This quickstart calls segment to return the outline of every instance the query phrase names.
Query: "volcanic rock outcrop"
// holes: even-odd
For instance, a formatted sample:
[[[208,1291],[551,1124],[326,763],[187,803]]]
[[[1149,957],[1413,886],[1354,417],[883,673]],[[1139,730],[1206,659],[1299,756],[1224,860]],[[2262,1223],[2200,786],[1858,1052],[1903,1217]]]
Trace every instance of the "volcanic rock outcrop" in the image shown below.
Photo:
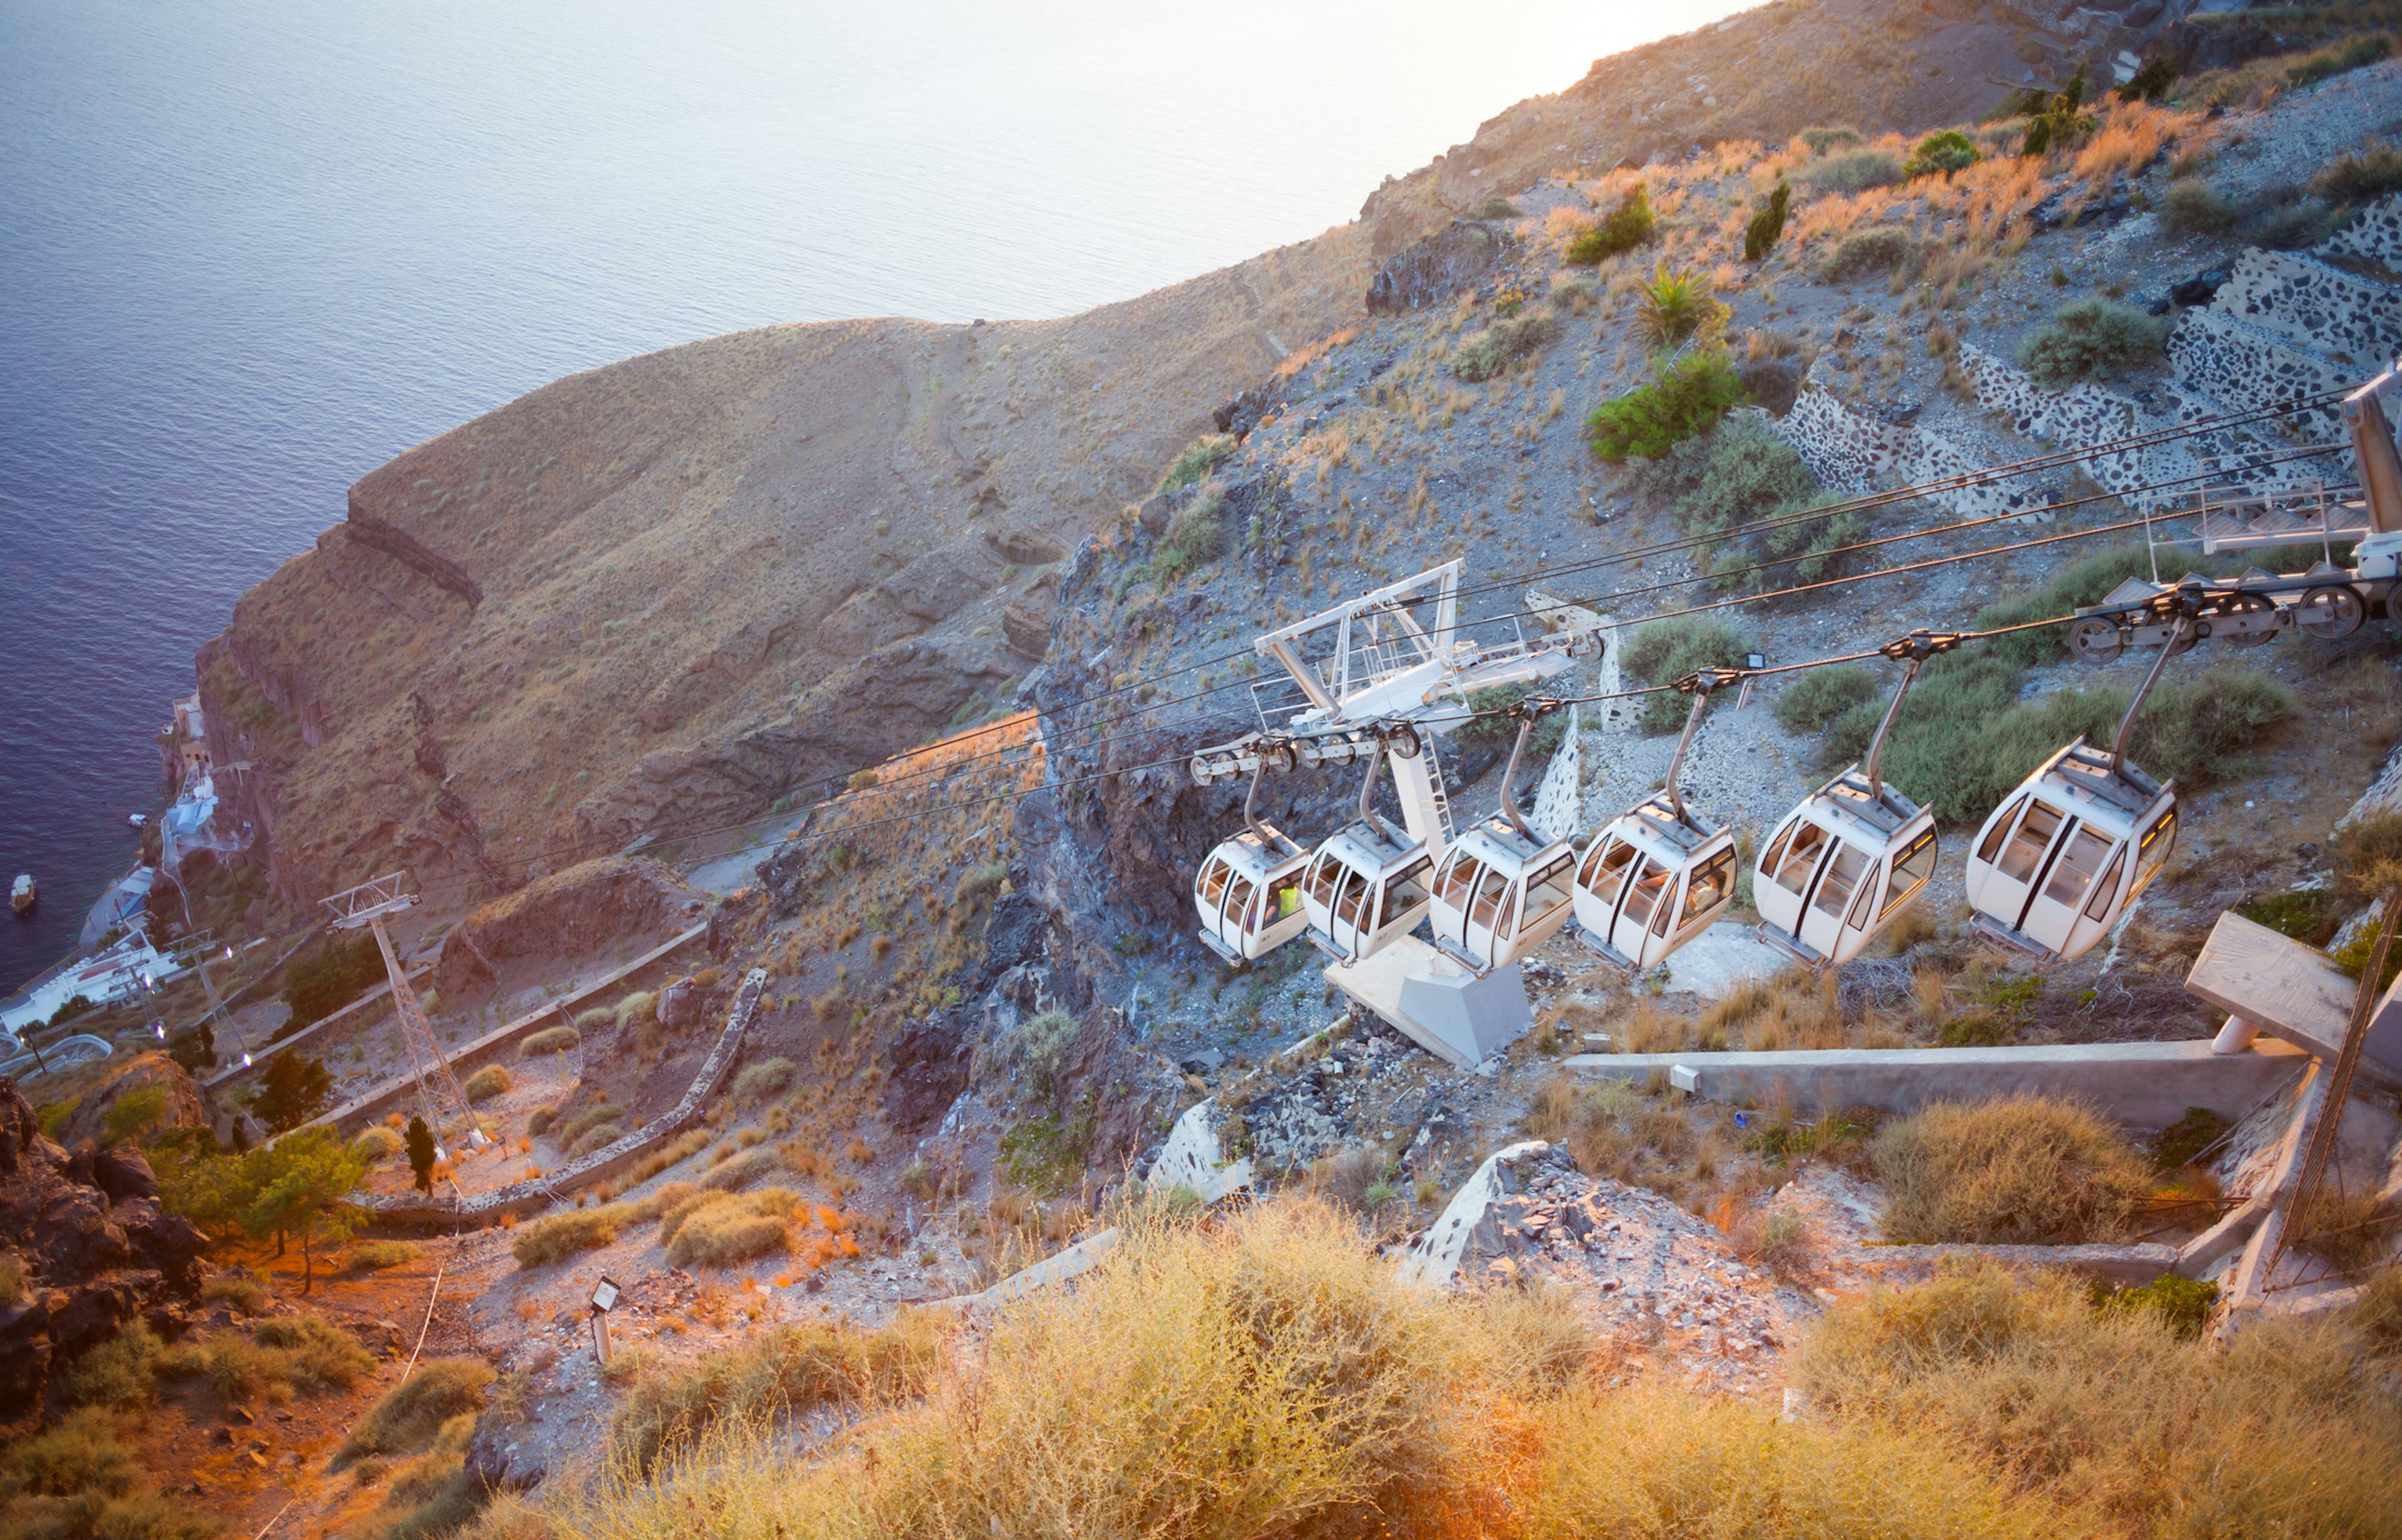
[[[50,1380],[85,1349],[108,1340],[129,1322],[148,1313],[172,1325],[177,1299],[188,1299],[199,1287],[195,1263],[208,1239],[188,1222],[161,1210],[154,1173],[140,1152],[124,1146],[82,1148],[71,1154],[42,1134],[34,1109],[9,1078],[0,1077],[0,1250],[22,1277],[17,1299],[0,1305],[0,1419],[14,1418],[35,1404]]]

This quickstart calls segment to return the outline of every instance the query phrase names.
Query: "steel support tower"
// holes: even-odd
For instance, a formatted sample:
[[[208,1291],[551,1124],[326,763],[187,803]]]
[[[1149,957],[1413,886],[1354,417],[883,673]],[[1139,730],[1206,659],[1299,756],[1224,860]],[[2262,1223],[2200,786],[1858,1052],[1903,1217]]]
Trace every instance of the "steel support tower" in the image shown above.
[[[479,1147],[488,1142],[407,977],[384,923],[388,916],[414,906],[417,897],[407,889],[407,873],[398,871],[323,900],[336,929],[371,928],[388,970],[395,1021],[412,1066],[423,1116],[438,1140],[448,1126],[462,1128],[465,1137]]]

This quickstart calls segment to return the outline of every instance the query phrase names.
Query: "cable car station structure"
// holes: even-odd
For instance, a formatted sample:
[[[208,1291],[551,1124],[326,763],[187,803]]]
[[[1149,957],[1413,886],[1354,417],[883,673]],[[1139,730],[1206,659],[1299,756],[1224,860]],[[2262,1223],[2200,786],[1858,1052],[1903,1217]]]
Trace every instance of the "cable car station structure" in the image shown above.
[[[1711,927],[1732,903],[1737,872],[1734,829],[1687,804],[1678,775],[1713,694],[1759,676],[1854,660],[1835,657],[1771,668],[1704,668],[1673,683],[1692,701],[1664,783],[1577,847],[1570,831],[1532,829],[1514,803],[1518,773],[1535,722],[1568,701],[1529,694],[1503,710],[1519,724],[1495,814],[1455,833],[1436,749],[1443,736],[1480,715],[1469,696],[1504,685],[1535,686],[1603,653],[1603,629],[1571,623],[1488,647],[1467,636],[1459,618],[1460,558],[1256,638],[1255,652],[1279,664],[1307,705],[1278,722],[1262,696],[1262,730],[1192,755],[1188,769],[1199,786],[1249,776],[1243,829],[1212,850],[1194,876],[1199,940],[1236,967],[1304,937],[1328,956],[1327,981],[1423,1046],[1463,1067],[1478,1064],[1532,1024],[1518,959],[1570,924],[1594,954],[1632,974],[1653,968]],[[2359,472],[2361,536],[2349,569],[2325,558],[2300,573],[2127,582],[2096,605],[2029,626],[2068,625],[2071,655],[2100,665],[2136,646],[2160,650],[2106,750],[2078,739],[2055,751],[1986,818],[1966,853],[1966,888],[1977,934],[2038,965],[2080,956],[2110,933],[2170,859],[2178,824],[2174,786],[2154,779],[2128,756],[2135,719],[2170,660],[2207,639],[2255,647],[2288,629],[2338,640],[2376,616],[2402,629],[2402,454],[2381,398],[2397,379],[2390,370],[2343,400],[2340,413]],[[1912,684],[1929,659],[1991,634],[1917,629],[1869,653],[1900,665],[1902,672],[1866,756],[1802,799],[1764,840],[1752,873],[1760,938],[1808,968],[1838,965],[1856,956],[1925,890],[1940,856],[1933,814],[1883,779],[1882,753]],[[1311,848],[1255,817],[1263,774],[1364,765],[1357,816]],[[1389,769],[1401,818],[1397,825],[1375,805],[1379,777]],[[2267,544],[2212,529],[2208,496],[2200,499],[2206,543]]]

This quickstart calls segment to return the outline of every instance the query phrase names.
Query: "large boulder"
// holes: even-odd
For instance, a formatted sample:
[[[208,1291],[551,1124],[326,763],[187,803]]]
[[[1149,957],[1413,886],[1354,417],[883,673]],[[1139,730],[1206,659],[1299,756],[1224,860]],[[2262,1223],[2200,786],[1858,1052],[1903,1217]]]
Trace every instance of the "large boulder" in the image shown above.
[[[0,1076],[0,1253],[20,1270],[24,1283],[17,1302],[0,1306],[0,1421],[11,1420],[38,1402],[50,1380],[84,1351],[108,1340],[137,1315],[171,1323],[199,1287],[197,1258],[209,1242],[187,1221],[162,1212],[154,1176],[143,1155],[130,1146],[68,1150],[42,1134],[35,1111],[9,1078]]]
[[[109,1117],[128,1096],[156,1091],[159,1103],[154,1118],[145,1107],[141,1129],[127,1131],[146,1135],[173,1129],[213,1128],[216,1114],[211,1100],[191,1076],[164,1052],[153,1051],[134,1057],[96,1088],[80,1098],[60,1129],[60,1141],[69,1148],[109,1142]]]
[[[498,983],[499,969],[517,958],[552,959],[587,956],[625,941],[660,939],[697,921],[709,908],[710,895],[689,885],[662,863],[648,858],[617,856],[588,860],[540,880],[475,910],[445,937],[435,983],[443,997],[455,999],[481,993]]]

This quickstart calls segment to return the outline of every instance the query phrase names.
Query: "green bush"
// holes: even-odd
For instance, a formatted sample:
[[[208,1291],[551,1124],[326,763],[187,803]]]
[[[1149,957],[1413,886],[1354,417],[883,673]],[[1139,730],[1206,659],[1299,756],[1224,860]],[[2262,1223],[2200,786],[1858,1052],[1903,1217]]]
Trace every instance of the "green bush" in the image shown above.
[[[514,1081],[507,1068],[500,1065],[489,1065],[476,1071],[464,1084],[464,1093],[471,1103],[479,1103],[504,1093],[512,1088]]]
[[[2332,938],[2345,917],[2341,906],[2331,891],[2320,890],[2277,892],[2236,905],[2236,914],[2309,945],[2324,947]]]
[[[1897,228],[1878,227],[1847,236],[1820,266],[1821,276],[1829,282],[1846,282],[1871,274],[1899,269],[1912,260],[1914,249],[1906,232]]]
[[[362,1243],[352,1247],[346,1257],[346,1265],[352,1272],[377,1272],[406,1265],[417,1259],[421,1253],[420,1246],[409,1241],[381,1240]]]
[[[703,1189],[725,1191],[738,1190],[767,1176],[783,1174],[787,1169],[785,1158],[773,1148],[758,1148],[735,1156],[713,1168],[701,1178],[697,1185]]]
[[[2107,748],[2133,691],[2131,685],[2064,690],[2021,703],[2022,669],[2006,657],[1976,653],[1938,658],[1924,670],[1898,715],[1884,756],[1884,776],[1947,823],[1981,820],[2037,765],[2077,736]],[[2221,667],[2193,681],[2164,680],[2150,695],[2131,736],[2131,756],[2149,774],[2196,790],[2243,771],[2239,751],[2257,743],[2292,712],[2291,697],[2278,681],[2255,669]],[[1865,751],[1884,707],[1868,701],[1841,716],[1827,732],[1822,765],[1846,764]]]
[[[1702,550],[1695,558],[1723,591],[1753,591],[1765,586],[1818,581],[1829,571],[1829,553],[1857,539],[1863,525],[1857,512],[1847,511],[1820,518],[1798,517],[1815,504],[1845,501],[1822,495],[1815,478],[1789,443],[1774,432],[1763,413],[1743,412],[1729,416],[1706,433],[1678,443],[1664,456],[1633,463],[1627,478],[1632,488],[1672,508],[1680,529],[1691,535],[1733,534],[1725,543]],[[1779,521],[1765,529],[1749,527],[1773,518]]]
[[[656,1020],[656,992],[644,990],[632,993],[621,999],[614,1009],[614,1022],[620,1029]]]
[[[2285,80],[2291,89],[2303,89],[2339,75],[2381,61],[2391,52],[2391,40],[2380,33],[2357,36],[2311,54],[2287,68]]]
[[[1974,164],[1981,158],[1974,143],[1965,134],[1955,130],[1945,130],[1927,135],[1920,141],[1903,170],[1904,178],[1912,179],[1937,173],[1949,175]]]
[[[136,1489],[145,1475],[143,1464],[120,1441],[116,1422],[103,1409],[95,1407],[72,1411],[48,1430],[0,1447],[0,1502],[13,1514],[15,1504],[26,1497],[70,1497],[83,1492],[119,1497]],[[39,1531],[27,1531],[28,1540]]]
[[[512,1239],[512,1253],[520,1270],[530,1270],[614,1241],[620,1230],[638,1217],[631,1204],[609,1203],[589,1208],[564,1211],[517,1228]]]
[[[1669,683],[1703,667],[1738,666],[1746,651],[1744,637],[1729,623],[1705,614],[1649,622],[1636,628],[1626,644],[1621,666],[1626,678],[1645,685]],[[1680,693],[1663,692],[1643,697],[1638,724],[1646,733],[1660,734],[1680,729],[1690,711],[1690,698]]]
[[[1905,179],[1903,163],[1885,151],[1861,148],[1840,154],[1830,154],[1802,169],[1800,174],[1815,187],[1849,195],[1898,184]]]
[[[578,1139],[587,1131],[602,1123],[614,1123],[628,1110],[624,1104],[605,1100],[555,1125],[556,1131],[554,1137],[562,1144],[571,1144]]]
[[[465,1412],[444,1423],[429,1451],[403,1467],[393,1478],[385,1496],[385,1510],[397,1512],[380,1528],[370,1531],[365,1540],[430,1540],[464,1533],[464,1527],[477,1519],[493,1498],[484,1482],[466,1468],[465,1457],[476,1419]],[[551,1540],[557,1531],[546,1524],[539,1531],[492,1533],[478,1526],[478,1534],[491,1540]]]
[[[1868,669],[1854,664],[1802,671],[1778,696],[1774,709],[1779,724],[1788,733],[1802,735],[1821,733],[1831,721],[1857,707],[1880,697],[1877,678]]]
[[[135,1087],[121,1093],[108,1107],[104,1116],[102,1143],[112,1144],[140,1141],[169,1117],[169,1099],[164,1085],[151,1084]]]
[[[1172,461],[1157,488],[1157,493],[1172,493],[1196,484],[1210,474],[1218,465],[1236,451],[1238,444],[1231,435],[1211,434],[1196,439]]]
[[[1821,126],[1802,129],[1795,137],[1814,155],[1825,155],[1834,150],[1854,148],[1863,142],[1859,130],[1847,126]]]
[[[2039,590],[2003,598],[1980,610],[1974,620],[1975,629],[1991,630],[2066,614],[2078,608],[2096,604],[2128,577],[2150,577],[2152,557],[2142,544],[2121,544],[2084,556],[2057,570]],[[1977,652],[2008,659],[2022,667],[2035,667],[2066,657],[2067,625],[2020,631],[1974,644]]]
[[[732,1098],[741,1105],[756,1105],[780,1094],[792,1084],[798,1067],[793,1060],[778,1055],[746,1066],[735,1075],[732,1086]]]
[[[1481,220],[1503,220],[1518,217],[1520,210],[1507,198],[1496,196],[1488,199],[1479,209],[1474,217]]]
[[[627,1131],[619,1121],[610,1121],[589,1125],[567,1147],[571,1157],[580,1158],[609,1146],[625,1135]]]
[[[720,1190],[702,1189],[669,1207],[662,1216],[658,1236],[670,1267],[696,1265],[729,1266],[787,1244],[794,1211],[803,1203],[800,1195],[787,1189],[771,1188],[742,1194]]]
[[[518,1052],[519,1059],[529,1058],[562,1052],[580,1045],[582,1034],[576,1025],[559,1025],[535,1031],[519,1041]],[[584,1012],[585,1016],[600,1015],[601,1025],[608,1024],[613,1017],[606,1009]]]
[[[2189,1106],[2178,1119],[2156,1134],[2147,1151],[2157,1172],[2171,1176],[2201,1159],[2230,1128],[2228,1121],[2207,1108]]]
[[[201,1287],[201,1299],[212,1302],[222,1300],[231,1303],[245,1315],[257,1315],[271,1297],[271,1293],[257,1278],[238,1273],[225,1273],[207,1281]]]
[[[616,1020],[616,1008],[610,1006],[594,1006],[578,1012],[573,1019],[573,1024],[581,1032],[596,1031],[614,1025]]]
[[[287,1357],[289,1378],[296,1383],[349,1387],[373,1371],[374,1361],[353,1336],[319,1316],[303,1314],[268,1318],[253,1327],[253,1338],[261,1347],[283,1353]]]
[[[1713,349],[1691,353],[1679,360],[1655,360],[1651,382],[1601,406],[1587,419],[1588,437],[1594,450],[1606,463],[1620,464],[1630,459],[1656,460],[1678,444],[1710,429],[1746,396],[1740,378],[1725,352]]]
[[[2168,335],[2169,323],[2131,306],[2097,296],[2073,302],[2055,310],[2053,323],[2022,341],[2018,361],[2032,379],[2045,386],[2061,387],[2140,366],[2157,359]]]
[[[1463,381],[1479,382],[1494,378],[1516,360],[1533,352],[1551,340],[1556,328],[1553,319],[1545,311],[1530,310],[1512,318],[1502,320],[1463,340],[1454,351],[1450,364],[1451,371]]]
[[[2257,208],[2243,223],[2243,236],[2257,245],[2281,251],[2301,250],[2317,244],[2333,233],[2336,224],[2335,211],[2319,199],[2303,197],[2274,198]]]
[[[527,1131],[530,1135],[540,1136],[547,1133],[558,1121],[558,1108],[545,1107],[534,1110],[528,1119]]]
[[[1746,225],[1745,260],[1755,263],[1764,260],[1781,238],[1787,220],[1790,193],[1789,184],[1779,179],[1765,203]]]
[[[1223,497],[1204,494],[1175,516],[1148,564],[1151,576],[1165,586],[1225,554],[1229,543],[1224,518]]]
[[[116,1337],[85,1354],[67,1379],[67,1397],[73,1404],[128,1410],[150,1405],[156,1398],[155,1365],[163,1346],[146,1324],[137,1319],[121,1329]]]
[[[490,1366],[476,1357],[432,1358],[420,1364],[410,1377],[385,1394],[354,1426],[335,1458],[343,1464],[368,1455],[386,1456],[417,1452],[428,1447],[451,1418],[482,1409],[495,1374]]]
[[[2152,1185],[2148,1162],[2099,1116],[2080,1103],[2022,1093],[1974,1103],[1940,1103],[1884,1129],[1873,1142],[1871,1153],[1887,1199],[1879,1224],[1896,1241],[2017,1244],[2074,1244],[2118,1240]]]
[[[1470,693],[1465,703],[1470,710],[1481,714],[1452,730],[1452,741],[1465,747],[1495,748],[1506,750],[1514,744],[1519,723],[1514,718],[1485,714],[1504,711],[1535,691],[1528,685],[1497,686]],[[1529,736],[1528,752],[1540,759],[1553,753],[1565,736],[1567,714],[1564,708],[1540,718]]]
[[[2117,88],[2116,93],[2122,103],[2158,102],[2163,99],[2177,79],[2177,68],[2169,58],[2157,57],[2146,62],[2134,72],[2131,78]]]
[[[2343,902],[2354,907],[2381,901],[2389,888],[2402,884],[2402,812],[2388,811],[2368,815],[2343,825],[2330,838],[2335,896]]]
[[[1590,266],[1641,246],[1651,239],[1655,223],[1645,185],[1638,184],[1626,193],[1609,214],[1581,230],[1568,244],[1564,259],[1570,265]]]
[[[2402,155],[2381,144],[2363,152],[2355,151],[2332,161],[2312,178],[2312,188],[2322,196],[2340,203],[2365,203],[2402,189]]]
[[[2161,233],[2172,236],[2219,236],[2231,231],[2240,220],[2240,212],[2233,201],[2206,183],[2195,178],[2174,183],[2160,199],[2156,218]]]

